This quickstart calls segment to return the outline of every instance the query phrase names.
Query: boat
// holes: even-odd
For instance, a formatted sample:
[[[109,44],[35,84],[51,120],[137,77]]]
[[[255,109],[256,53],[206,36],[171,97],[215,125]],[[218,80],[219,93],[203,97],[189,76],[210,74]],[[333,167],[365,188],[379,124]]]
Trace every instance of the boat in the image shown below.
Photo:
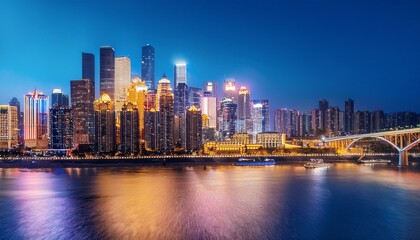
[[[371,160],[357,160],[357,163],[360,164],[371,164],[378,163],[387,164],[391,163],[391,160],[381,159],[375,159]]]
[[[322,160],[324,159],[310,159],[310,161],[304,164],[304,167],[307,168],[311,169],[316,168],[328,168],[334,164],[328,163],[326,163]]]
[[[266,158],[263,160],[252,158],[239,158],[239,160],[233,165],[238,166],[271,166],[276,164],[275,160],[270,158]]]

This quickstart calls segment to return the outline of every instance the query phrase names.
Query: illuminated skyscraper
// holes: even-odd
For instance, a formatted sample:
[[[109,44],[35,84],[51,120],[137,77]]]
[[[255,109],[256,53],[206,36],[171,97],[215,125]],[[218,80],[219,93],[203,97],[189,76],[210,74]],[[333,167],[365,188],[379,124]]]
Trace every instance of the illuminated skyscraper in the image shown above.
[[[120,114],[120,125],[121,147],[121,152],[126,155],[134,154],[135,155],[140,152],[139,125],[139,113],[136,105],[130,102],[123,105],[122,110]]]
[[[158,132],[158,150],[160,153],[169,154],[174,151],[174,95],[171,88],[169,80],[164,75],[158,84],[157,95],[157,105],[159,125]]]
[[[48,126],[49,122],[48,113],[48,96],[43,94],[42,92],[34,91],[28,93],[24,98],[24,138],[26,147],[37,148],[47,148],[48,144],[48,137],[49,131]]]
[[[54,106],[49,110],[50,118],[50,148],[55,149],[69,149],[73,148],[73,141],[74,137],[73,128],[73,112],[71,108],[67,106]]]
[[[0,105],[0,149],[4,150],[5,149],[9,149],[13,147],[14,146],[18,145],[18,111],[16,106],[6,105]]]
[[[91,84],[91,79],[83,79],[81,80],[73,80],[70,82],[71,88],[71,97],[73,114],[74,134],[74,144],[77,148],[81,144],[93,144],[95,140],[94,110],[92,99]]]
[[[261,103],[257,103],[252,105],[252,131],[253,141],[255,144],[257,134],[263,132],[263,116],[262,112],[263,106]]]
[[[243,86],[242,85],[239,91],[239,96],[237,101],[238,107],[238,111],[237,115],[238,117],[237,124],[237,133],[251,133],[252,126],[251,113],[250,91],[245,87]]]
[[[229,79],[225,79],[223,89],[223,98],[230,98],[232,101],[236,102],[238,99],[238,92],[236,88],[236,84],[235,79],[231,78],[227,78]]]
[[[52,107],[56,107],[69,106],[69,100],[68,95],[64,95],[61,89],[54,89],[51,98],[51,105]]]
[[[306,114],[300,114],[299,117],[299,132],[298,136],[302,137],[306,137],[310,135],[311,131],[311,116]]]
[[[193,105],[188,110],[186,114],[186,151],[189,152],[193,151],[197,151],[201,148],[202,144],[202,120],[201,111],[198,109]]]
[[[224,140],[231,139],[232,135],[236,133],[237,110],[237,103],[235,103],[232,99],[228,98],[224,98],[221,102],[220,104],[219,125],[219,131],[221,135],[221,139]]]
[[[218,82],[204,82],[203,87],[203,92],[207,94],[207,95],[209,94],[213,97],[218,98],[217,83]]]
[[[142,52],[141,73],[141,77],[143,81],[145,81],[149,90],[153,90],[155,89],[155,85],[154,60],[155,60],[154,53],[154,49],[151,45],[147,44],[147,45],[142,47]]]
[[[185,120],[185,112],[189,104],[189,93],[187,83],[187,79],[186,64],[184,63],[179,63],[174,65],[174,101],[175,115],[179,116]]]
[[[107,94],[110,98],[114,100],[115,98],[115,52],[113,48],[108,46],[106,47],[101,47],[100,50],[100,95]]]
[[[115,100],[115,111],[120,112],[125,102],[127,95],[131,79],[131,66],[130,59],[127,57],[119,57],[115,58]]]
[[[145,112],[145,149],[151,151],[158,151],[159,139],[158,131],[159,121],[159,112],[156,111],[155,108],[151,108],[151,109]]]
[[[139,78],[137,77],[138,78],[133,78],[132,82],[129,87],[128,92],[127,102],[133,104],[137,110],[138,114],[138,118],[139,136],[140,149],[144,149],[145,133],[145,114],[147,103],[147,97],[148,91],[146,83]]]
[[[201,88],[191,87],[189,87],[189,94],[188,106],[194,106],[199,109],[201,109],[201,99],[203,95],[203,92]]]
[[[290,116],[286,108],[281,108],[283,109],[277,109],[274,114],[274,131],[277,132],[282,133],[286,133],[289,126],[288,123],[290,123]]]
[[[201,101],[202,113],[208,116],[209,120],[209,126],[207,127],[211,128],[216,129],[217,125],[217,102],[216,97],[214,97],[211,93],[207,92],[204,92],[204,96],[201,99]]]
[[[92,105],[95,100],[95,93],[96,95],[95,86],[95,59],[94,54],[90,53],[86,53],[82,52],[82,79],[89,79],[90,81],[90,95],[91,97],[90,102],[92,102]]]
[[[103,94],[99,99],[94,102],[95,118],[95,149],[97,153],[102,154],[111,154],[115,153],[116,149],[116,134],[115,113],[115,109],[114,102],[107,94]]]
[[[184,63],[178,63],[174,65],[174,88],[175,88],[181,83],[187,84],[187,73],[186,64]]]
[[[19,137],[19,144],[24,143],[24,126],[23,122],[24,116],[23,118],[23,113],[21,110],[20,103],[16,97],[13,97],[9,103],[10,106],[15,106],[17,109],[18,119]]]

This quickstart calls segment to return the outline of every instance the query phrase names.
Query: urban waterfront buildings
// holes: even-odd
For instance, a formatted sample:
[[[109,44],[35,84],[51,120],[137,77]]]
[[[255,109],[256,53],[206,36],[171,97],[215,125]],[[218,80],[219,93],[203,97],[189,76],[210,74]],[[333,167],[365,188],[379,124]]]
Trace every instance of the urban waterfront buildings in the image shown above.
[[[130,58],[126,57],[118,57],[116,58],[115,59],[115,82],[114,87],[115,93],[114,92],[115,107],[116,112],[120,112],[126,100],[131,79],[131,63]]]
[[[95,136],[94,113],[94,104],[91,89],[92,84],[90,79],[83,79],[81,80],[73,80],[70,82],[71,94],[71,104],[73,112],[74,136],[74,144],[77,148],[79,145],[92,144],[95,142]]]
[[[221,139],[221,140],[225,140],[229,139],[233,136],[232,135],[236,133],[236,129],[237,123],[236,125],[237,117],[237,103],[232,100],[233,99],[228,98],[224,98],[221,102],[220,104],[219,125],[219,131]]]
[[[99,154],[114,154],[116,151],[116,125],[115,110],[114,101],[106,94],[102,94],[100,98],[94,102],[95,118],[95,151]]]
[[[216,129],[217,127],[217,108],[218,110],[217,103],[217,98],[210,92],[204,92],[203,96],[201,99],[201,105],[202,113],[208,116],[209,120],[208,127],[211,128]]]
[[[141,72],[141,76],[142,80],[146,82],[148,89],[153,90],[155,89],[155,68],[154,70],[155,64],[155,54],[154,47],[148,44],[147,45],[142,47],[142,51]]]
[[[174,116],[175,118],[174,109],[174,95],[172,89],[170,85],[170,81],[164,75],[158,84],[157,95],[157,100],[158,122],[158,131],[157,129],[158,137],[158,151],[163,154],[168,154],[173,153],[174,149]]]
[[[124,104],[121,111],[120,116],[120,126],[121,146],[121,150],[122,154],[127,155],[137,155],[140,151],[140,140],[139,135],[140,137],[139,116],[139,112],[136,104],[129,102]]]
[[[18,125],[19,125],[18,118],[18,110],[16,106],[6,105],[0,105],[0,150],[3,150],[10,149],[13,147],[18,145],[19,136],[19,132]]]
[[[224,98],[228,98],[235,102],[238,100],[238,91],[236,88],[236,83],[235,79],[231,78],[228,78],[224,80],[223,91],[222,97]]]
[[[344,120],[344,129],[345,133],[350,134],[354,133],[353,132],[354,122],[353,116],[354,112],[354,101],[351,99],[349,99],[345,101],[345,105]]]
[[[237,118],[238,116],[237,123],[236,132],[239,133],[250,133],[252,128],[251,111],[250,92],[246,87],[242,86],[241,86],[238,93],[239,93],[237,101],[237,107],[238,105],[237,112]]]
[[[201,139],[202,141],[202,119],[201,110],[197,109],[193,104],[188,110],[186,114],[186,151],[189,152],[199,151],[202,145]]]
[[[19,100],[15,97],[13,97],[9,103],[10,106],[14,106],[17,108],[18,120],[18,126],[19,132],[18,130],[19,136],[18,140],[19,144],[23,144],[24,142],[24,128],[23,119],[24,121],[23,113],[21,110],[21,106]]]
[[[24,100],[24,139],[26,147],[35,148],[48,148],[49,122],[49,113],[48,115],[49,100],[48,96],[43,94],[43,93],[36,90],[25,95]]]
[[[100,48],[100,95],[107,94],[110,98],[114,100],[115,98],[115,52],[113,48],[108,46],[105,46]]]
[[[89,79],[90,81],[90,86],[89,90],[90,94],[90,100],[92,103],[92,105],[96,98],[95,81],[95,58],[94,54],[90,53],[86,53],[82,52],[82,79]]]
[[[74,145],[73,142],[74,135],[73,128],[73,113],[72,109],[68,106],[54,106],[49,109],[49,117],[50,121],[49,125],[50,133],[50,149],[72,149]]]

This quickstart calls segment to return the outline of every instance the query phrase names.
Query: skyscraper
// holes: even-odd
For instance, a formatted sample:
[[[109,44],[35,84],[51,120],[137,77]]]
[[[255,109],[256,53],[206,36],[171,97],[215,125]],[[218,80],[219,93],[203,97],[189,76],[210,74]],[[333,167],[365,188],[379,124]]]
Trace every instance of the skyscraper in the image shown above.
[[[232,99],[228,98],[224,98],[221,102],[220,104],[219,125],[219,131],[221,135],[221,139],[224,140],[229,139],[233,136],[232,135],[236,133],[237,110],[237,103],[235,103]]]
[[[134,78],[133,78],[132,82],[129,87],[128,92],[127,102],[130,103],[134,104],[134,105],[137,110],[138,114],[139,136],[140,150],[144,149],[145,137],[145,116],[147,101],[147,97],[148,91],[146,83],[139,78],[138,77]]]
[[[82,52],[82,79],[89,79],[90,81],[90,93],[91,99],[89,100],[93,103],[94,102],[96,97],[95,84],[95,59],[94,54],[90,53],[86,53]]]
[[[170,85],[170,81],[164,75],[158,84],[157,94],[158,104],[157,103],[158,109],[159,128],[158,131],[158,152],[165,154],[171,154],[174,150],[174,96]]]
[[[199,109],[201,109],[201,99],[203,95],[203,92],[201,88],[191,87],[189,87],[189,94],[188,106],[194,106]]]
[[[24,138],[26,147],[37,148],[47,148],[48,144],[48,136],[49,132],[48,127],[49,122],[48,113],[48,96],[43,94],[42,92],[34,91],[28,93],[24,98]]]
[[[151,90],[155,89],[155,83],[154,62],[155,58],[154,53],[154,49],[151,45],[147,44],[147,45],[142,47],[142,53],[141,72],[141,76],[142,80],[146,82],[148,89]]]
[[[69,106],[69,100],[68,95],[64,95],[61,89],[54,89],[51,96],[51,106],[54,107],[54,106],[56,107]]]
[[[262,106],[262,111],[261,109],[262,115],[262,132],[269,132],[270,130],[270,115],[269,104],[268,100],[251,100],[251,107],[256,104],[261,104]],[[251,118],[253,118],[252,114],[251,113]]]
[[[345,105],[344,120],[344,129],[346,134],[351,134],[353,133],[354,117],[353,119],[354,109],[354,101],[351,99],[349,99],[345,101]]]
[[[321,124],[320,128],[322,129],[326,129],[327,127],[327,116],[326,118],[327,112],[328,107],[329,109],[329,104],[327,100],[325,99],[323,99],[319,101],[319,108],[321,116],[322,121],[320,122]]]
[[[102,154],[111,154],[115,153],[116,149],[116,134],[115,115],[115,111],[114,102],[107,94],[103,94],[99,99],[94,102],[95,118],[95,149],[97,153]]]
[[[151,110],[145,111],[145,149],[151,151],[158,151],[159,139],[158,131],[159,123],[159,112],[157,112],[154,108],[149,109]]]
[[[54,106],[49,109],[50,119],[50,148],[55,149],[69,149],[73,148],[73,141],[74,137],[73,130],[73,112],[71,108],[67,106]]]
[[[129,58],[127,57],[118,57],[116,58],[115,59],[115,100],[115,109],[118,113],[119,112],[121,111],[126,99],[131,79],[131,63]]]
[[[121,147],[121,152],[126,155],[134,154],[138,154],[140,152],[139,125],[139,115],[138,110],[136,105],[130,102],[123,105],[122,110],[120,114],[120,125]]]
[[[74,144],[77,148],[81,144],[93,144],[95,140],[94,110],[92,99],[91,84],[91,79],[83,79],[81,80],[73,80],[70,82],[71,88],[71,95],[73,115],[74,133]]]
[[[115,52],[113,48],[111,47],[105,46],[107,47],[101,47],[100,50],[100,95],[107,94],[113,101],[115,98]]]
[[[0,105],[0,149],[4,150],[5,149],[9,149],[18,144],[18,111],[16,106],[6,105]]]
[[[207,81],[209,82],[204,82],[203,87],[203,92],[207,94],[207,95],[209,94],[217,99],[218,98],[217,83],[218,82],[211,82]]]
[[[281,108],[283,109],[278,109],[275,111],[274,118],[274,131],[276,132],[283,133],[287,133],[287,129],[290,128],[290,112],[288,112],[286,108]]]
[[[263,106],[261,103],[254,103],[252,107],[252,131],[253,141],[255,144],[257,134],[263,132],[263,116],[262,112]]]
[[[229,98],[233,101],[236,102],[238,97],[238,92],[237,92],[235,79],[231,78],[227,78],[229,79],[225,79],[223,89],[223,98]]]
[[[189,152],[193,151],[197,151],[201,148],[202,144],[202,121],[201,110],[197,109],[193,104],[188,110],[186,114],[186,151]]]
[[[19,143],[24,143],[24,126],[23,122],[24,116],[23,118],[23,113],[21,110],[20,103],[16,97],[13,97],[9,103],[10,106],[14,106],[17,108],[18,120],[19,137],[18,138]]]
[[[187,73],[186,64],[184,63],[178,63],[174,65],[174,88],[175,88],[181,83],[187,84]]]
[[[239,90],[239,94],[237,102],[238,106],[238,110],[237,117],[238,115],[237,124],[237,133],[250,133],[252,128],[251,113],[250,91],[245,87],[241,86]]]
[[[216,97],[214,97],[211,93],[207,92],[204,92],[204,95],[201,100],[202,113],[208,116],[209,120],[209,126],[207,127],[211,128],[216,129],[217,125],[217,102]]]

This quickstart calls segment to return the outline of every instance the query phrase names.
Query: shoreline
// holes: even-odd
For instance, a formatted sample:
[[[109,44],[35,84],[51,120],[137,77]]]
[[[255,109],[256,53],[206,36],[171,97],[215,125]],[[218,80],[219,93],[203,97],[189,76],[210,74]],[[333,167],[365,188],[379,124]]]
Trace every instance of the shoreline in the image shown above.
[[[102,159],[35,159],[7,159],[0,160],[0,168],[81,168],[104,167],[124,167],[147,166],[190,166],[231,165],[237,161],[239,157],[197,157],[195,158],[189,157],[187,158],[152,158],[122,159],[118,158]],[[315,158],[321,158],[326,162],[333,163],[342,162],[355,163],[361,156],[289,156],[285,157],[271,156],[264,156],[275,159],[277,165],[288,163],[303,163]],[[373,155],[371,156],[367,156],[363,159],[385,159],[390,160],[394,163],[398,162],[398,156]],[[415,162],[419,162],[420,158],[411,158],[410,161]],[[248,156],[249,159],[254,157]]]

